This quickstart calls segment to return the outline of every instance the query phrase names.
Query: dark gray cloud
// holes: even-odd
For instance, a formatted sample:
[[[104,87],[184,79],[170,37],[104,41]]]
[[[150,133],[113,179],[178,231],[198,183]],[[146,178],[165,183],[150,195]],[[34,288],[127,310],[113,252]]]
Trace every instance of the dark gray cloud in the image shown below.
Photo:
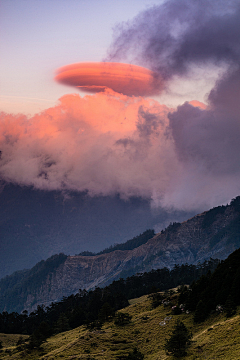
[[[227,201],[229,197],[237,195],[240,190],[239,182],[240,174],[240,100],[240,4],[239,0],[222,1],[216,0],[170,0],[161,5],[153,7],[141,13],[131,21],[120,25],[116,28],[114,40],[109,50],[108,59],[116,61],[128,61],[143,65],[157,72],[170,84],[172,79],[176,76],[184,82],[191,73],[192,68],[201,69],[214,65],[224,68],[223,74],[207,96],[208,109],[196,107],[187,102],[168,114],[169,126],[165,133],[166,138],[172,139],[179,168],[169,183],[168,189],[161,198],[160,203],[169,206],[178,206],[182,203],[194,207],[196,202],[201,203],[201,198],[213,205],[217,201]],[[154,129],[154,121],[150,127],[145,120],[143,129],[146,137],[148,129]]]
[[[164,126],[164,122],[160,116],[159,118],[159,115],[155,113],[151,113],[148,109],[144,109],[142,106],[139,108],[138,115],[138,120],[136,124],[136,127],[139,133],[139,136],[147,139],[150,135],[156,134],[157,136],[158,132],[158,129],[160,125]]]
[[[131,22],[120,24],[116,29],[115,38],[109,50],[108,60],[127,61],[134,61],[149,67],[155,71],[159,71],[164,78],[169,78],[175,74],[183,74],[187,72],[190,64],[212,61],[219,63],[223,62],[236,63],[240,56],[240,45],[239,41],[240,33],[240,5],[239,1],[233,0],[228,1],[214,0],[170,0],[161,5],[152,7],[146,11],[141,13]]]
[[[199,108],[195,108],[187,103],[178,107],[177,111],[169,115],[170,127],[175,142],[176,150],[181,161],[194,161],[203,164],[208,171],[212,173],[221,174],[227,173],[240,174],[240,160],[239,156],[240,152],[240,104],[239,100],[240,90],[240,69],[235,67],[229,71],[219,80],[214,88],[210,93],[208,97],[209,103],[209,109],[203,110]]]

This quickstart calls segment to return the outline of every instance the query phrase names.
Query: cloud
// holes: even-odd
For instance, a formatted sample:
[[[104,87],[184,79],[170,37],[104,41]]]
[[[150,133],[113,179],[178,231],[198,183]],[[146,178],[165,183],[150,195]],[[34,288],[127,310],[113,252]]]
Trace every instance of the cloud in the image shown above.
[[[25,185],[32,185],[36,188],[52,190],[52,189],[88,191],[90,195],[110,195],[118,193],[123,197],[136,196],[151,198],[152,186],[164,187],[167,180],[166,171],[167,159],[171,157],[171,141],[165,141],[161,144],[168,121],[167,116],[168,108],[152,100],[144,100],[143,98],[129,97],[109,91],[90,96],[67,95],[60,99],[58,105],[30,118],[23,116],[17,116],[1,113],[0,134],[2,156],[0,163],[0,175],[4,180]]]
[[[226,62],[232,65],[238,62],[240,54],[239,40],[240,32],[240,6],[238,0],[230,0],[226,2],[225,0],[170,0],[161,5],[155,6],[141,13],[131,21],[118,25],[115,30],[115,38],[110,48],[106,59],[110,61],[133,61],[160,73],[163,78],[168,79],[177,74],[182,75],[188,72],[192,64],[205,65],[209,62],[214,62],[218,64]]]
[[[136,92],[130,87],[129,93],[106,83],[91,84],[86,83],[81,86],[111,86],[116,92],[110,89],[82,97],[75,94],[62,97],[57,105],[29,118],[22,115],[15,116],[7,114],[1,114],[0,131],[1,151],[0,176],[7,181],[11,181],[41,189],[51,189],[87,191],[91,196],[119,194],[123,198],[138,196],[152,200],[152,206],[159,207],[199,211],[228,201],[240,193],[240,163],[239,159],[240,147],[239,143],[240,133],[240,70],[239,66],[240,54],[239,40],[240,36],[240,6],[238,1],[170,0],[160,6],[156,6],[140,14],[133,21],[119,27],[117,35],[109,52],[108,60],[133,62],[136,58],[138,63],[151,69],[159,74],[159,79],[164,79],[164,86],[177,76],[183,81],[193,67],[206,66],[213,63],[223,66],[225,71],[208,95],[206,105],[196,101],[187,102],[172,110],[156,101],[136,96]],[[73,68],[73,85],[78,86],[78,78]],[[59,74],[65,76],[64,68]]]
[[[233,155],[239,146],[237,140],[239,134],[234,127],[234,119],[231,128],[222,127],[222,138],[216,130],[219,125],[214,122],[212,115],[213,110],[203,110],[196,102],[197,108],[187,102],[174,111],[154,100],[122,95],[109,90],[107,93],[99,93],[82,97],[76,94],[63,96],[57,105],[29,118],[23,115],[1,114],[0,129],[1,154],[0,167],[0,175],[3,180],[46,190],[79,191],[87,191],[90,196],[101,195],[106,196],[118,194],[125,199],[136,196],[151,200],[154,207],[161,206],[170,209],[199,210],[211,205],[216,205],[234,196],[239,188],[239,168],[234,165],[238,164],[237,157]],[[224,142],[227,133],[231,139],[234,131],[236,141],[233,153],[225,151],[228,145]],[[216,151],[222,146],[222,152]],[[232,163],[228,161],[232,156]]]
[[[240,188],[239,184],[240,170],[239,152],[240,124],[240,105],[239,101],[240,87],[240,48],[239,44],[240,32],[240,6],[239,1],[179,0],[170,0],[161,5],[153,7],[141,13],[131,21],[119,25],[115,30],[115,38],[109,50],[106,60],[111,61],[134,61],[159,73],[169,86],[176,75],[183,83],[193,69],[201,71],[215,65],[222,69],[220,78],[207,97],[207,106],[201,106],[196,102],[188,102],[168,114],[169,124],[167,133],[172,138],[176,158],[178,162],[177,176],[171,179],[167,190],[162,195],[156,191],[154,197],[156,204],[171,207],[189,207],[220,204],[239,194]]]
[[[162,81],[159,75],[145,68],[131,64],[104,62],[99,62],[97,63],[89,62],[87,63],[78,63],[65,66],[57,70],[57,74],[55,80],[66,85],[74,86],[83,91],[94,93],[103,91],[107,88],[109,88],[116,92],[131,96],[151,96],[160,93],[162,86]]]

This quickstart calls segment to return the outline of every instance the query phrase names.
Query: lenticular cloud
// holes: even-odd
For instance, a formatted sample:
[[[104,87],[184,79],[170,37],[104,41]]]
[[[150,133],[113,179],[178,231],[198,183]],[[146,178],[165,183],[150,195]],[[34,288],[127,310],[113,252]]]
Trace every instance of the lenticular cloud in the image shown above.
[[[63,84],[73,86],[83,91],[93,93],[104,91],[109,88],[116,92],[130,96],[152,96],[160,93],[162,86],[162,82],[159,75],[143,67],[130,64],[107,62],[99,62],[97,63],[90,62],[86,63],[78,63],[65,66],[57,70],[57,74],[55,80]]]

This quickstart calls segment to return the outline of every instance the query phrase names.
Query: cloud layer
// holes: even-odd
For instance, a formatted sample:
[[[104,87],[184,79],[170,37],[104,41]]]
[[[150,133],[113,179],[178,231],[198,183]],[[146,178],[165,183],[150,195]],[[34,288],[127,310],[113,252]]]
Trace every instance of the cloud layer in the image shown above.
[[[240,5],[238,0],[198,0],[194,1],[188,0],[168,0],[163,5],[154,6],[148,10],[141,13],[130,22],[121,24],[115,29],[115,38],[109,50],[107,60],[114,61],[133,61],[160,73],[163,78],[168,79],[176,74],[181,75],[186,74],[192,64],[205,65],[210,62],[214,62],[218,64],[227,62],[232,65],[237,64],[240,56],[239,36],[240,32]]]
[[[227,69],[208,95],[207,107],[197,102],[186,103],[175,109],[170,109],[154,100],[120,94],[111,90],[82,97],[76,94],[64,96],[56,107],[48,109],[30,119],[22,115],[16,116],[2,113],[0,125],[1,156],[0,165],[0,176],[6,180],[43,189],[52,189],[88,191],[90,195],[110,195],[118,193],[123,198],[138,196],[152,200],[153,206],[189,210],[200,210],[223,203],[240,194],[240,163],[239,159],[240,147],[240,71],[239,67],[240,59],[240,8],[239,1],[171,0],[160,6],[156,6],[142,13],[131,22],[119,27],[108,57],[109,61],[133,61],[137,58],[138,64],[149,67],[169,84],[175,75],[184,79],[191,67],[206,66],[214,63]]]
[[[29,119],[23,116],[1,115],[1,151],[0,174],[5,180],[27,185],[32,185],[37,188],[87,191],[93,195],[97,194],[108,195],[119,193],[124,197],[135,196],[151,197],[151,188],[155,182],[163,187],[166,180],[166,172],[167,160],[171,155],[171,146],[169,142],[162,144],[157,139],[164,138],[164,134],[167,124],[167,115],[168,109],[151,100],[129,97],[109,91],[108,93],[101,93],[91,96],[67,95],[60,99],[59,105],[49,109]]]
[[[115,32],[115,38],[110,48],[107,59],[113,61],[134,61],[160,73],[163,78],[170,84],[175,75],[184,80],[191,70],[215,65],[224,68],[225,72],[207,97],[208,109],[194,108],[188,103],[178,107],[176,111],[169,114],[169,133],[172,137],[176,156],[182,167],[182,172],[177,181],[172,179],[172,191],[166,192],[161,203],[176,205],[181,202],[189,204],[199,200],[202,195],[205,199],[209,196],[209,203],[212,204],[239,193],[240,160],[239,155],[240,147],[239,143],[240,133],[240,107],[239,103],[240,87],[240,47],[239,43],[240,33],[240,6],[239,1],[194,0],[169,0],[162,5],[153,7],[141,13],[132,21],[118,26]]]

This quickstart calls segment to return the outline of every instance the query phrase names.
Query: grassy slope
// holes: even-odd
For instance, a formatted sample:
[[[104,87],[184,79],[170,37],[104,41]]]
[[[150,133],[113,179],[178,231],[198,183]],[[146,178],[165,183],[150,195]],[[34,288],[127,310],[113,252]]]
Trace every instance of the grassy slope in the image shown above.
[[[166,354],[163,348],[166,338],[170,336],[173,327],[176,319],[180,318],[193,333],[193,342],[188,351],[188,356],[184,359],[188,360],[199,359],[226,359],[224,360],[240,359],[240,319],[239,310],[235,317],[228,319],[223,315],[213,315],[203,323],[198,325],[193,323],[192,314],[173,316],[171,320],[166,322],[166,326],[160,326],[159,322],[163,320],[171,312],[170,308],[164,308],[162,305],[152,310],[150,301],[146,295],[140,298],[131,300],[131,305],[121,311],[126,312],[132,315],[132,322],[124,327],[118,327],[112,322],[106,323],[101,331],[90,331],[82,327],[53,336],[44,344],[42,352],[34,351],[28,354],[25,350],[19,353],[13,345],[19,337],[18,335],[0,335],[0,338],[3,342],[4,348],[0,355],[0,359],[40,359],[44,360],[77,359],[115,359],[117,355],[126,354],[136,346],[145,355],[146,360],[172,359]],[[11,354],[5,352],[10,349]]]

